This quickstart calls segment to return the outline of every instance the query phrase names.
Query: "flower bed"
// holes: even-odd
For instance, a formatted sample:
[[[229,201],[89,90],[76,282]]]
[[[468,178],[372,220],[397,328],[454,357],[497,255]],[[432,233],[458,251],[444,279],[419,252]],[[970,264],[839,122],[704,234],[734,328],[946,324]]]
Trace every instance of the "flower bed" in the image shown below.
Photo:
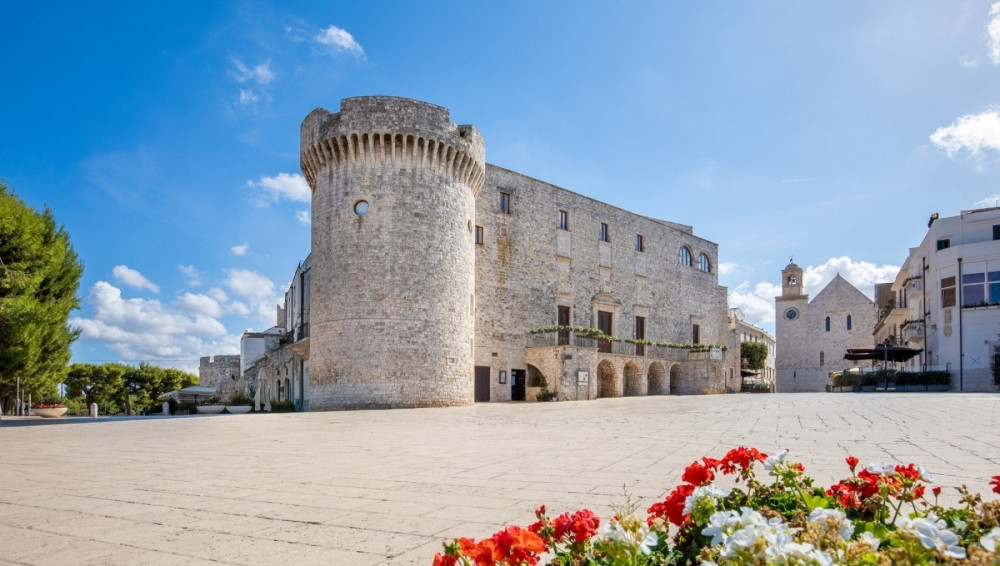
[[[814,565],[965,564],[1000,564],[996,550],[1000,542],[1000,501],[985,501],[961,487],[959,507],[944,507],[938,503],[941,487],[927,487],[934,480],[920,465],[875,463],[859,470],[857,457],[846,458],[851,475],[825,489],[814,486],[801,463],[789,460],[787,450],[770,457],[754,448],[739,447],[729,451],[721,460],[705,458],[686,467],[681,484],[647,510],[646,520],[639,519],[629,499],[606,524],[587,509],[550,518],[544,505],[536,510],[537,521],[527,527],[509,526],[483,540],[460,538],[445,544],[444,552],[434,556],[433,566],[538,565],[543,558],[558,566],[697,564],[709,565],[790,564]],[[721,488],[715,481],[718,475],[733,475],[734,488]],[[754,469],[760,462],[771,483],[758,482]],[[1000,475],[992,477],[993,493],[1000,493]]]

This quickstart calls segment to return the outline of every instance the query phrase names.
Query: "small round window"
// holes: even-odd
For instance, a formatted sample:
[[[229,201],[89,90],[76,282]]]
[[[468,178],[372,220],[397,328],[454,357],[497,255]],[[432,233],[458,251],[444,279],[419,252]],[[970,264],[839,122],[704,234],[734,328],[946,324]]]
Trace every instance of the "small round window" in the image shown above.
[[[356,215],[361,216],[366,215],[369,210],[369,203],[365,200],[358,200],[354,205],[354,211]]]

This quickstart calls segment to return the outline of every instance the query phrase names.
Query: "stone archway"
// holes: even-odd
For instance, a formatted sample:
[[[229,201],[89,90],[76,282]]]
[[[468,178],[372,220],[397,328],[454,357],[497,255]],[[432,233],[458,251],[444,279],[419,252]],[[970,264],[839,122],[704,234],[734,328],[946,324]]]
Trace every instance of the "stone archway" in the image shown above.
[[[674,395],[681,393],[681,382],[683,378],[683,372],[680,364],[675,364],[670,368],[669,389],[669,394]]]
[[[621,384],[617,369],[611,360],[602,360],[599,364],[597,369],[598,385],[598,397],[622,397],[622,392]]]
[[[670,393],[669,383],[666,377],[666,371],[663,365],[659,362],[652,362],[649,367],[647,376],[648,390],[648,395],[666,395]]]
[[[629,361],[624,368],[624,396],[642,396],[646,394],[646,385],[642,368],[633,361]]]

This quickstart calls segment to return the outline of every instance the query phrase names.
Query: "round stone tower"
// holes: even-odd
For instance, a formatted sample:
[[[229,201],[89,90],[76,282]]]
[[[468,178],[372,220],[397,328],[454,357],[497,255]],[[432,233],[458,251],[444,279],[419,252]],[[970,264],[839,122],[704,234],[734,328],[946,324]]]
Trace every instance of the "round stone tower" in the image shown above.
[[[301,168],[312,190],[309,396],[311,409],[461,405],[473,403],[473,360],[475,257],[473,228],[476,198],[485,180],[485,150],[482,138],[474,126],[453,124],[445,108],[409,99],[379,96],[344,99],[339,114],[317,108],[305,118],[301,130]]]

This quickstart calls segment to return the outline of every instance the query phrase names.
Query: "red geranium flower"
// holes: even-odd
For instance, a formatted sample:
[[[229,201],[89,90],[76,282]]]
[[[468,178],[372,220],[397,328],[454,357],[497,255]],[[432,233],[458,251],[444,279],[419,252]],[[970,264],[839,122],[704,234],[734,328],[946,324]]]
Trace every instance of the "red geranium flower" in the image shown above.
[[[1000,475],[996,475],[998,476],[993,476],[991,482],[990,480],[990,484],[994,486],[993,487],[992,491],[995,493],[1000,493]]]
[[[689,484],[681,484],[672,491],[662,502],[656,503],[647,509],[648,517],[647,522],[651,525],[654,518],[662,518],[668,520],[679,527],[687,517],[683,512],[686,498],[694,492],[696,486]]]
[[[682,480],[696,486],[701,486],[706,484],[713,480],[715,475],[713,469],[696,461],[689,465],[685,470],[682,476]]]
[[[853,474],[859,462],[859,459],[853,456],[846,457],[846,462]]]

